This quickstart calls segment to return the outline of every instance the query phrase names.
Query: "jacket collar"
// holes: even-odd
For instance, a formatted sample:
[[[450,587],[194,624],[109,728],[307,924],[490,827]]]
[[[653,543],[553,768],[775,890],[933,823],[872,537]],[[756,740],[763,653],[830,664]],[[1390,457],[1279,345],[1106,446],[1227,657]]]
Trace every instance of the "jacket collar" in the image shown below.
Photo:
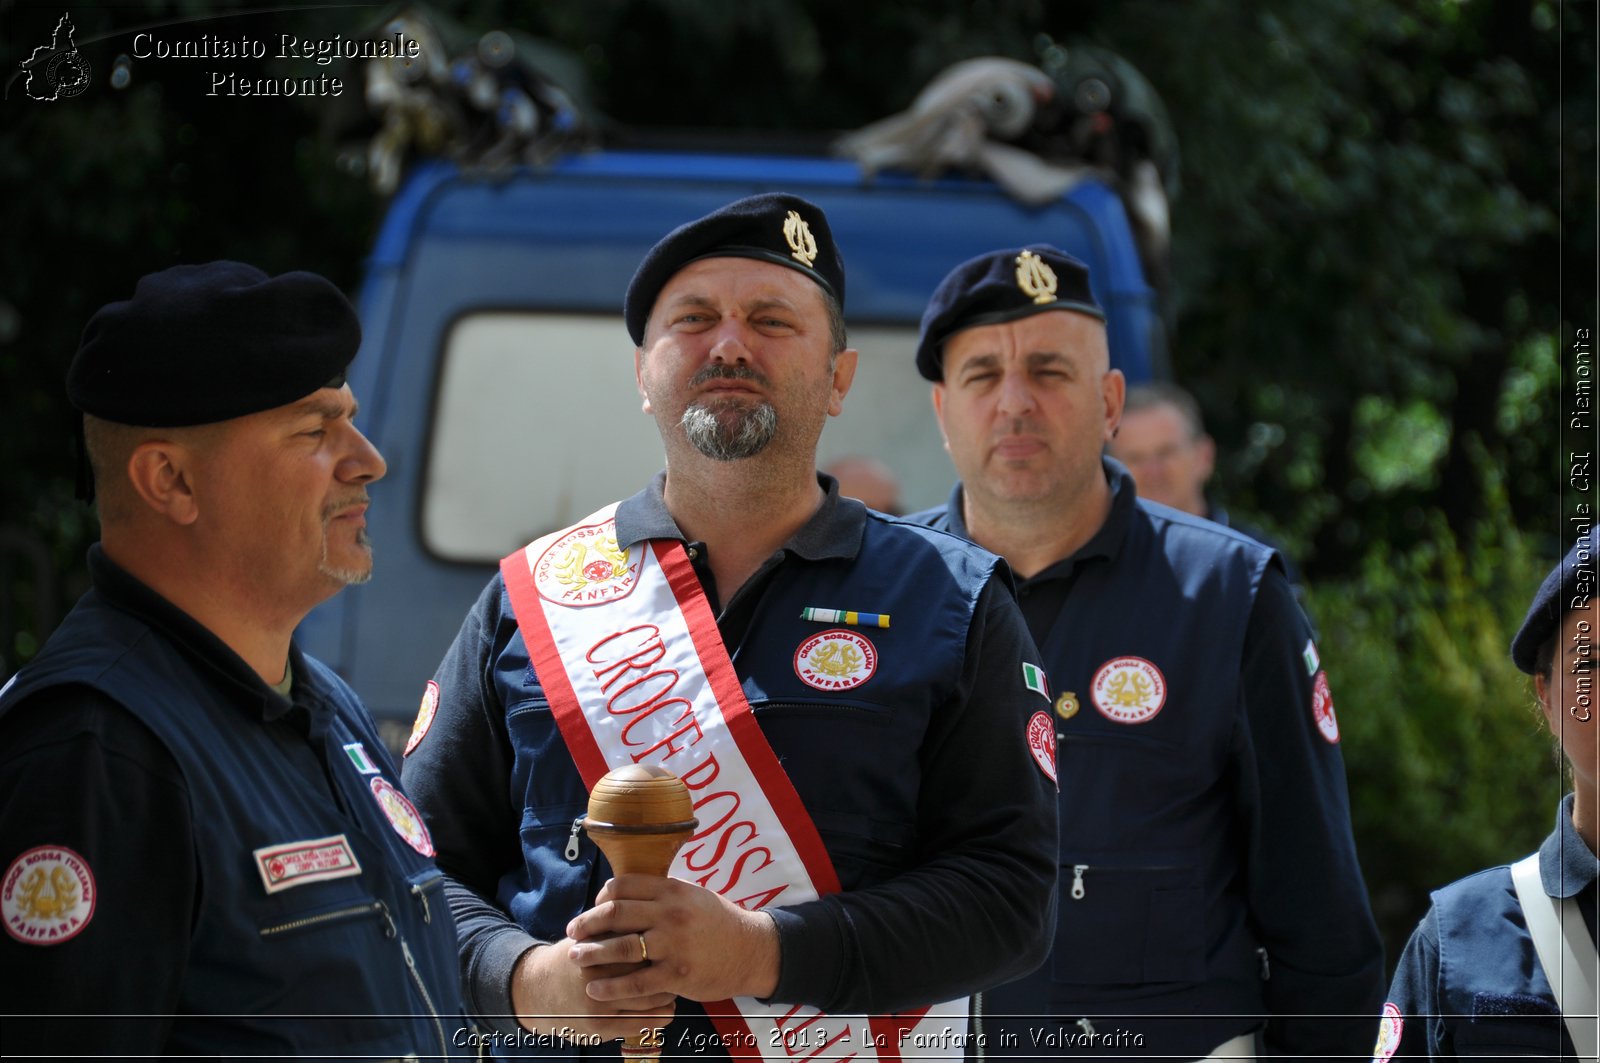
[[[234,693],[233,704],[249,715],[267,722],[279,719],[297,707],[304,707],[316,721],[326,710],[323,698],[313,696],[318,688],[316,678],[306,666],[298,647],[291,643],[288,662],[294,676],[291,701],[274,691],[244,660],[210,630],[106,556],[99,543],[90,546],[87,565],[95,593],[108,606],[134,617],[166,638],[184,656]]]
[[[783,546],[783,550],[808,560],[852,559],[859,554],[867,518],[867,509],[859,501],[839,495],[837,480],[819,472],[816,478],[827,494],[816,512]],[[619,503],[616,514],[618,544],[625,547],[645,540],[662,539],[687,542],[667,509],[663,494],[667,473],[663,471],[638,493]]]

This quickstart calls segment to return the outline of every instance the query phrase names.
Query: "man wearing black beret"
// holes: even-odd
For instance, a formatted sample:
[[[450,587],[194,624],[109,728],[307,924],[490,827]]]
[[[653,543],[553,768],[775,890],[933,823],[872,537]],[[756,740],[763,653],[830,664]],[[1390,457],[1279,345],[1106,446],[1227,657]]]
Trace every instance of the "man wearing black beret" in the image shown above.
[[[1019,601],[1050,673],[1061,762],[1060,911],[1051,960],[1034,974],[984,993],[989,1052],[1184,1059],[1253,1057],[1260,1050],[1309,1059],[1365,1054],[1381,990],[1381,948],[1355,853],[1328,675],[1275,552],[1222,526],[1138,498],[1128,471],[1101,451],[1116,432],[1124,400],[1123,374],[1110,368],[1105,323],[1082,262],[1043,244],[988,253],[956,267],[937,288],[924,315],[915,365],[932,384],[933,408],[960,480],[945,506],[908,518],[961,534],[1007,558],[1019,579]]]
[[[68,374],[67,395],[81,414],[103,534],[88,556],[92,586],[35,658],[0,691],[0,960],[8,1017],[0,1027],[4,1053],[99,1056],[395,1057],[457,1055],[462,1021],[453,932],[429,838],[363,706],[337,675],[293,646],[292,630],[313,606],[372,572],[364,522],[368,484],[385,474],[384,460],[352,423],[357,406],[344,377],[361,339],[355,312],[333,284],[308,272],[270,276],[236,262],[175,267],[140,279],[132,299],[106,305],[90,320]]]
[[[1046,952],[1056,896],[1054,743],[1035,654],[997,558],[959,539],[870,512],[815,469],[816,446],[827,417],[840,413],[858,359],[843,333],[844,266],[822,211],[794,195],[764,194],[736,202],[671,232],[646,256],[625,296],[638,388],[666,448],[666,470],[641,492],[506,557],[427,687],[404,772],[439,846],[460,931],[469,1003],[506,1051],[616,1057],[615,1039],[666,1026],[643,1040],[672,1058],[782,1053],[819,1058],[950,1057],[966,1044],[967,993],[1032,969]],[[698,820],[666,877],[616,876],[582,826],[588,790],[609,770],[633,764],[664,768],[684,779]]]

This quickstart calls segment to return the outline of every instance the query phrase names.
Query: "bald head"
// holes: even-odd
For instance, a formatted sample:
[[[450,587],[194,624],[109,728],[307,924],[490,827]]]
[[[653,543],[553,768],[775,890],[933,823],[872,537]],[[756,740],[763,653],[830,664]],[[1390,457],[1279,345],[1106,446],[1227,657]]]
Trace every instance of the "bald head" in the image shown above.
[[[1141,497],[1204,517],[1210,512],[1204,489],[1215,468],[1215,444],[1203,429],[1198,404],[1187,391],[1167,382],[1145,383],[1130,389],[1119,431],[1109,447],[1111,455],[1128,467]]]
[[[847,456],[836,461],[821,470],[839,481],[839,494],[858,499],[870,508],[893,515],[899,515],[903,510],[900,494],[900,483],[892,469],[882,461],[868,456]]]

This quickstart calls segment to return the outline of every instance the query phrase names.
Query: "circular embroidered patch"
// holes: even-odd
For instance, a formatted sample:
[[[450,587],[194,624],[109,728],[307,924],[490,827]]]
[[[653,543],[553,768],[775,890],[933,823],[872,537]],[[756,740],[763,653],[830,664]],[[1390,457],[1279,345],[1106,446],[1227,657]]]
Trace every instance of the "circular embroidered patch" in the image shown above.
[[[1123,656],[1106,661],[1094,675],[1090,689],[1091,699],[1100,713],[1112,721],[1125,724],[1146,723],[1160,712],[1166,700],[1167,688],[1163,673],[1151,662],[1138,656]]]
[[[66,942],[83,931],[92,920],[98,897],[94,876],[87,861],[73,850],[60,846],[39,846],[22,853],[9,866],[0,882],[0,915],[10,936],[26,944],[46,946]]]
[[[1323,738],[1331,744],[1338,744],[1340,737],[1339,728],[1334,709],[1329,682],[1325,671],[1319,671],[1315,677],[1312,701],[1312,712],[1319,731]]]
[[[1057,715],[1063,719],[1069,719],[1076,715],[1081,707],[1076,694],[1067,690],[1059,695],[1054,704],[1054,709]]]
[[[1058,785],[1056,738],[1054,725],[1049,715],[1042,711],[1038,711],[1030,719],[1026,731],[1029,750],[1036,763],[1047,778]]]
[[[1394,1056],[1400,1046],[1404,1022],[1399,1009],[1392,1001],[1384,1004],[1377,1039],[1373,1052],[1373,1063],[1384,1063]]]
[[[403,752],[403,756],[408,756],[415,749],[425,736],[432,724],[438,707],[440,689],[436,681],[428,680],[412,730]]]
[[[534,583],[540,596],[553,603],[576,607],[592,606],[618,600],[630,594],[637,582],[643,556],[643,548],[619,548],[614,519],[595,525],[578,526],[565,533],[543,552],[533,566]]]
[[[859,687],[872,677],[878,667],[878,655],[873,643],[859,633],[844,629],[832,629],[810,637],[803,641],[795,653],[794,668],[799,678],[808,685],[820,690],[837,691]]]
[[[409,799],[382,776],[371,780],[370,787],[380,807],[397,833],[416,851],[427,857],[433,857],[435,853],[428,830],[419,813]]]

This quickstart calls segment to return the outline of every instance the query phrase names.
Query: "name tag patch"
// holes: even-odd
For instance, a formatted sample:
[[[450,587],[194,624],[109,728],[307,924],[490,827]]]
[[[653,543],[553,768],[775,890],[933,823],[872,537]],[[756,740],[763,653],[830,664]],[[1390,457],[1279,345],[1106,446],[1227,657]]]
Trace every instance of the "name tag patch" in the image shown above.
[[[344,834],[322,838],[293,842],[256,849],[253,853],[264,887],[269,894],[310,883],[360,875],[361,867]]]

